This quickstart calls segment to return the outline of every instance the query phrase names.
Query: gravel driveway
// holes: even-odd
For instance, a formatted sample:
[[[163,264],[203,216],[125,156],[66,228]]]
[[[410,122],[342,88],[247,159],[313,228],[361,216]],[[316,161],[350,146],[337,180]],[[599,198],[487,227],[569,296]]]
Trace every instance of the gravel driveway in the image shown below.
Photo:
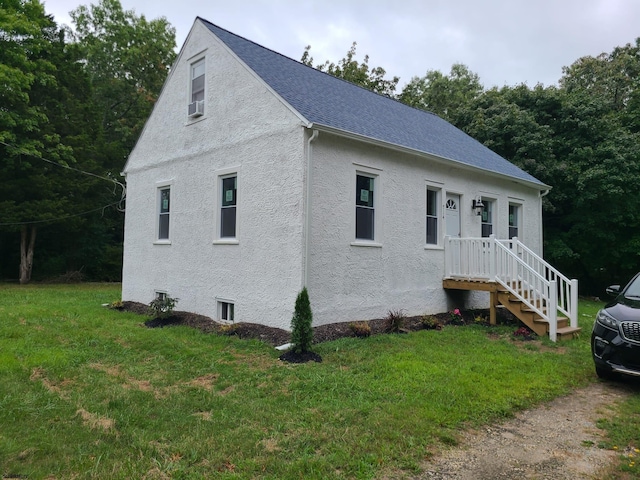
[[[614,451],[598,448],[598,443],[606,433],[596,427],[596,420],[613,415],[609,405],[625,398],[633,391],[629,386],[622,384],[598,382],[534,409],[523,411],[504,423],[465,433],[460,440],[459,446],[445,451],[424,465],[425,472],[414,480],[454,479],[469,480],[524,479],[599,479],[601,472],[617,462],[618,454]]]

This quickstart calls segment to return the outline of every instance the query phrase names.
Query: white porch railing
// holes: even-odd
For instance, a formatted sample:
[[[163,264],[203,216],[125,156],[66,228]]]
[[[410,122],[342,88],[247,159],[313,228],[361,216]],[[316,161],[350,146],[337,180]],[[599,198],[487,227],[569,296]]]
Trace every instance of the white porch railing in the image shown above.
[[[493,236],[486,238],[467,238],[445,237],[445,278],[456,278],[495,281],[520,300],[549,324],[549,336],[552,341],[557,341],[557,319],[559,311],[570,320],[570,327],[577,327],[578,286],[577,280],[570,280],[515,238],[511,240],[497,240]]]

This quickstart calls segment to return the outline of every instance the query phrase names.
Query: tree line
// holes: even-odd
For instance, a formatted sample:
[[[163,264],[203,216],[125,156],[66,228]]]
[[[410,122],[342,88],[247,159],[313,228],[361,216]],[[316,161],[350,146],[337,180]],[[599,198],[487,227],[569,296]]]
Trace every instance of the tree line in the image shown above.
[[[322,70],[412,106],[437,114],[553,188],[543,199],[544,249],[546,259],[570,277],[580,279],[581,292],[598,295],[607,284],[625,282],[640,269],[640,87],[640,37],[633,43],[614,48],[612,52],[580,58],[565,68],[557,86],[525,85],[485,88],[476,74],[463,64],[454,64],[447,75],[431,69],[422,77],[414,77],[396,94],[399,77],[385,78],[386,72],[382,67],[370,68],[368,55],[360,63],[356,58],[356,42],[338,63],[328,61],[318,67]],[[307,46],[301,58],[302,63],[314,66]]]
[[[175,57],[175,30],[165,18],[150,20],[122,8],[119,0],[104,0],[71,11],[72,27],[57,25],[40,0],[4,0],[0,6],[0,173],[3,179],[0,197],[0,278],[26,283],[32,278],[40,280],[78,273],[90,280],[120,280],[121,270],[125,198],[120,173],[157,98]],[[384,68],[370,66],[368,55],[358,61],[355,41],[342,60],[320,64],[314,67],[401,102],[439,115],[553,188],[543,200],[545,258],[570,276],[580,279],[583,292],[597,294],[605,284],[623,281],[636,272],[640,263],[640,194],[640,39],[595,57],[584,57],[565,68],[557,86],[525,85],[484,88],[478,75],[462,64],[454,64],[448,74],[429,69],[423,77],[414,77],[398,92],[399,77],[388,78]],[[310,47],[306,47],[300,61],[313,67]]]
[[[29,282],[33,272],[39,280],[70,273],[97,280],[120,280],[122,258],[124,193],[120,172],[152,108],[175,57],[175,29],[163,18],[148,21],[145,17],[123,10],[119,0],[101,0],[97,5],[81,6],[71,12],[73,29],[57,25],[39,0],[3,0],[0,10],[0,174],[3,179],[0,198],[0,278]]]

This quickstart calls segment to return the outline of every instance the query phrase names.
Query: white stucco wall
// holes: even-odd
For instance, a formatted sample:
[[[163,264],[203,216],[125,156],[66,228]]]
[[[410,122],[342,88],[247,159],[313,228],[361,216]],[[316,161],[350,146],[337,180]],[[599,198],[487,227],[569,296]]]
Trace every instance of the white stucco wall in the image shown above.
[[[196,23],[126,168],[127,198],[123,276],[123,299],[149,303],[158,290],[180,299],[176,308],[218,318],[217,299],[235,303],[235,321],[262,323],[288,329],[296,295],[302,286],[304,135],[300,120],[224,48],[206,28]],[[238,173],[237,243],[219,242],[220,174]],[[205,115],[192,122],[187,119],[190,65],[199,58],[206,58]],[[171,185],[170,243],[157,242],[158,190],[159,185]]]
[[[384,317],[390,309],[402,309],[409,315],[444,312],[456,308],[488,308],[488,295],[481,293],[446,293],[442,287],[444,268],[444,249],[426,245],[426,184],[441,188],[441,206],[440,240],[444,235],[444,203],[447,192],[460,194],[461,232],[462,237],[481,237],[481,220],[471,209],[472,199],[479,195],[494,199],[496,207],[494,229],[497,238],[508,238],[508,204],[513,201],[522,205],[520,237],[534,251],[541,252],[541,215],[538,191],[507,180],[422,158],[321,132],[313,144],[313,172],[312,219],[309,291],[316,325],[341,321],[363,320]],[[375,246],[355,246],[355,193],[356,171],[377,174],[374,194],[376,231]]]
[[[217,300],[234,302],[236,322],[253,322],[289,329],[295,298],[304,282],[306,144],[311,132],[304,130],[300,118],[286,107],[204,27],[196,22],[126,167],[127,197],[122,299],[149,303],[159,290],[179,299],[177,309],[219,318]],[[312,223],[309,241],[308,283],[315,325],[383,317],[391,309],[404,309],[407,314],[438,313],[458,307],[487,307],[487,294],[446,294],[442,287],[444,254],[442,246],[425,246],[426,184],[441,188],[441,204],[449,191],[461,195],[461,236],[480,236],[480,218],[471,212],[471,201],[478,195],[496,200],[495,234],[499,239],[508,237],[508,207],[510,200],[522,205],[521,240],[541,254],[541,208],[537,190],[503,179],[322,132],[312,145]],[[355,246],[355,180],[358,169],[378,175],[375,191],[376,246]],[[220,176],[233,173],[238,175],[237,242],[219,242]],[[205,114],[194,121],[187,118],[191,64],[203,57],[206,63]],[[170,242],[157,242],[158,186],[171,187]],[[440,223],[440,239],[444,234],[444,220]]]

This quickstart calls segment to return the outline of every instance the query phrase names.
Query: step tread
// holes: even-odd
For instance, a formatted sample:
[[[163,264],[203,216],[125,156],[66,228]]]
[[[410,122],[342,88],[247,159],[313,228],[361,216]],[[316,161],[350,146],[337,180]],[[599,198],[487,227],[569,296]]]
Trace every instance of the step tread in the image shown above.
[[[580,327],[576,327],[566,326],[568,327],[563,327],[559,328],[556,330],[558,334],[567,334],[572,333],[579,332],[583,329]]]

